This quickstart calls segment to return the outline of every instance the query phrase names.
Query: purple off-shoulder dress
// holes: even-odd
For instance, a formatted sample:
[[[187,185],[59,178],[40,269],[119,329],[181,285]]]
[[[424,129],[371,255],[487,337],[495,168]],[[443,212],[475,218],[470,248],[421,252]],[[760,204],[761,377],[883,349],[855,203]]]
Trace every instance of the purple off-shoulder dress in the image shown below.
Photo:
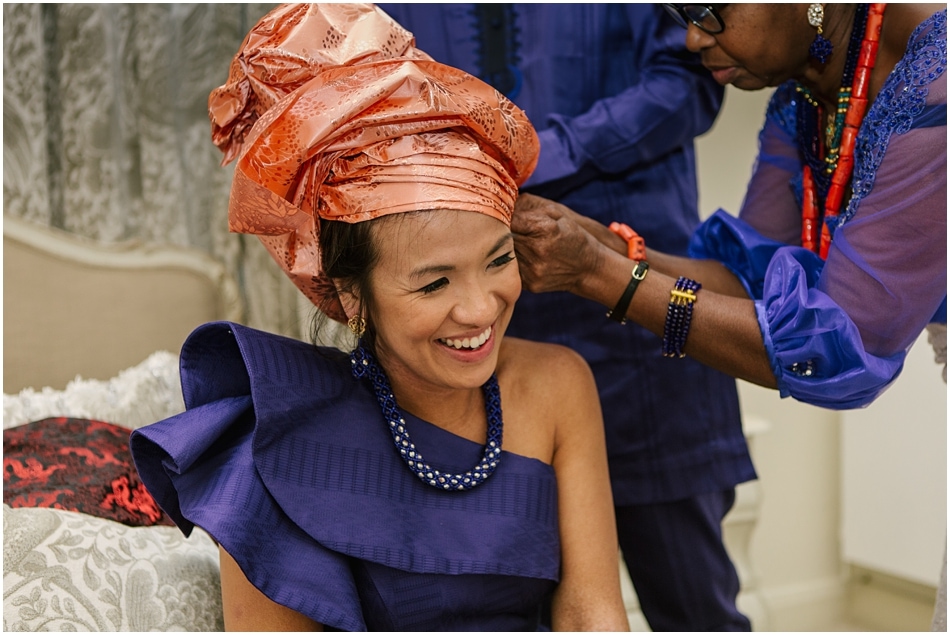
[[[560,563],[556,480],[551,465],[504,451],[499,467],[486,483],[467,492],[444,492],[422,483],[400,459],[369,384],[352,378],[348,355],[229,323],[213,323],[197,328],[181,351],[181,377],[187,412],[133,432],[130,446],[141,478],[156,500],[187,536],[195,525],[202,527],[232,555],[251,582],[269,598],[332,628],[344,630],[471,630],[492,631],[537,630],[540,605],[558,582]],[[432,466],[455,472],[467,471],[481,458],[483,447],[407,414],[406,419],[414,442]]]
[[[942,10],[921,23],[910,38],[906,53],[887,79],[861,126],[856,143],[852,198],[831,229],[834,238],[826,262],[800,246],[801,224],[802,159],[796,142],[795,83],[782,84],[772,97],[760,139],[760,155],[738,220],[719,210],[693,236],[691,256],[718,259],[739,276],[753,299],[765,345],[782,396],[837,410],[866,406],[900,374],[908,350],[929,322],[946,323],[947,248],[946,11]]]

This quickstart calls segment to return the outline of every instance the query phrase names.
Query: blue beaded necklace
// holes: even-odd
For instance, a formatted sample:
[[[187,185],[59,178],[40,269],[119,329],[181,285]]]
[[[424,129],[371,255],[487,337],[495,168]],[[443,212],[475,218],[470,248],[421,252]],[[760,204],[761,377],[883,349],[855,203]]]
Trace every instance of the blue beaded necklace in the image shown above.
[[[495,470],[500,462],[503,426],[498,383],[494,373],[482,387],[488,423],[487,440],[482,458],[475,467],[463,474],[452,474],[433,468],[427,463],[410,438],[404,417],[396,402],[387,377],[372,355],[360,344],[350,354],[352,374],[358,379],[367,377],[372,381],[376,397],[400,456],[412,472],[428,485],[444,490],[467,491],[484,482]]]

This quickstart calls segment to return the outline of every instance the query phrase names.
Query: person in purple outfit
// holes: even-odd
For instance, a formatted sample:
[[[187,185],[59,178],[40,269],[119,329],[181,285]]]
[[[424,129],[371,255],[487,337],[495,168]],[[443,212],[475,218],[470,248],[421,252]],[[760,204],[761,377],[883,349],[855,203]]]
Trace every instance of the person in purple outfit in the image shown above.
[[[635,227],[649,247],[685,257],[690,236],[699,223],[694,140],[713,125],[724,91],[685,47],[680,26],[657,4],[466,4],[383,3],[379,6],[416,35],[418,45],[439,61],[464,69],[486,80],[524,109],[537,129],[541,147],[538,167],[520,191],[554,199],[603,226],[616,222]],[[689,358],[674,361],[663,357],[656,336],[637,324],[606,318],[602,304],[567,293],[522,293],[509,330],[524,338],[567,345],[581,354],[593,369],[603,410],[620,547],[648,624],[656,631],[750,630],[749,620],[735,607],[740,582],[722,540],[722,520],[733,504],[737,484],[756,478],[742,429],[736,385],[732,378]]]

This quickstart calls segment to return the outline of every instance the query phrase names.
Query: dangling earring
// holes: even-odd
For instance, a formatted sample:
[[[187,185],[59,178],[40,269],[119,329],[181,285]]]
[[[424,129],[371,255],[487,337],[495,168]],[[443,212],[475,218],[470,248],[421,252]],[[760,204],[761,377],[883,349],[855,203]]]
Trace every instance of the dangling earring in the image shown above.
[[[361,315],[357,314],[351,317],[348,321],[347,324],[349,328],[357,338],[361,338],[365,331],[366,325],[365,319]]]
[[[823,31],[824,5],[819,3],[813,3],[809,5],[807,13],[809,24],[817,29],[817,33],[815,38],[809,48],[809,55],[820,63],[824,64],[830,56],[833,50],[833,46],[831,42],[823,36]]]
[[[372,355],[366,350],[362,336],[365,332],[366,326],[366,321],[361,315],[357,314],[351,317],[347,323],[349,328],[357,338],[357,344],[354,349],[350,352],[351,370],[354,376],[359,380],[370,372],[373,361]]]

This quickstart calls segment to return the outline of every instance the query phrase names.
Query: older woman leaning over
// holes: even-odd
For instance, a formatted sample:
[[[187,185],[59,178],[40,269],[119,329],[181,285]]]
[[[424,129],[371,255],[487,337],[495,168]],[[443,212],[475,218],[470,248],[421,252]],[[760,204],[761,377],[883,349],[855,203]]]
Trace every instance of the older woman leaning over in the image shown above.
[[[847,409],[869,405],[900,373],[908,350],[925,327],[936,342],[946,338],[947,241],[946,6],[910,4],[812,4],[664,5],[686,28],[686,42],[718,81],[749,91],[776,86],[760,136],[759,156],[738,219],[719,211],[697,230],[691,244],[691,260],[644,249],[633,228],[615,226],[615,232],[550,201],[523,195],[512,223],[523,278],[531,291],[568,290],[611,307],[611,317],[636,321],[662,338],[663,354],[674,358],[688,355],[722,371],[780,391],[781,395],[826,408]],[[946,567],[945,563],[933,628],[946,631]]]
[[[182,349],[182,380],[188,412],[135,432],[131,446],[141,476],[154,497],[186,533],[200,525],[220,543],[225,625],[230,630],[536,630],[542,603],[550,596],[555,630],[618,630],[628,628],[619,590],[617,547],[599,403],[590,371],[579,356],[565,348],[503,337],[521,287],[509,224],[518,187],[537,162],[538,139],[523,113],[483,82],[432,60],[412,46],[413,36],[370,5],[299,5],[277,7],[252,29],[232,65],[229,81],[210,98],[215,143],[237,164],[230,202],[230,224],[234,231],[257,234],[304,294],[331,317],[349,324],[359,341],[351,355],[224,323],[204,325],[191,336]]]
[[[724,5],[664,5],[686,26],[686,47],[698,53],[717,81],[749,91],[776,86],[760,136],[760,154],[738,219],[719,211],[697,230],[690,247],[694,259],[674,257],[638,245],[635,228],[615,227],[615,232],[542,198],[524,196],[519,200],[513,222],[522,276],[531,291],[568,290],[602,303],[614,317],[635,320],[663,338],[663,353],[674,358],[687,354],[711,366],[811,404],[836,409],[857,408],[873,401],[900,373],[907,350],[928,323],[945,330],[947,273],[946,252],[946,10],[939,5],[893,4],[732,4]]]

